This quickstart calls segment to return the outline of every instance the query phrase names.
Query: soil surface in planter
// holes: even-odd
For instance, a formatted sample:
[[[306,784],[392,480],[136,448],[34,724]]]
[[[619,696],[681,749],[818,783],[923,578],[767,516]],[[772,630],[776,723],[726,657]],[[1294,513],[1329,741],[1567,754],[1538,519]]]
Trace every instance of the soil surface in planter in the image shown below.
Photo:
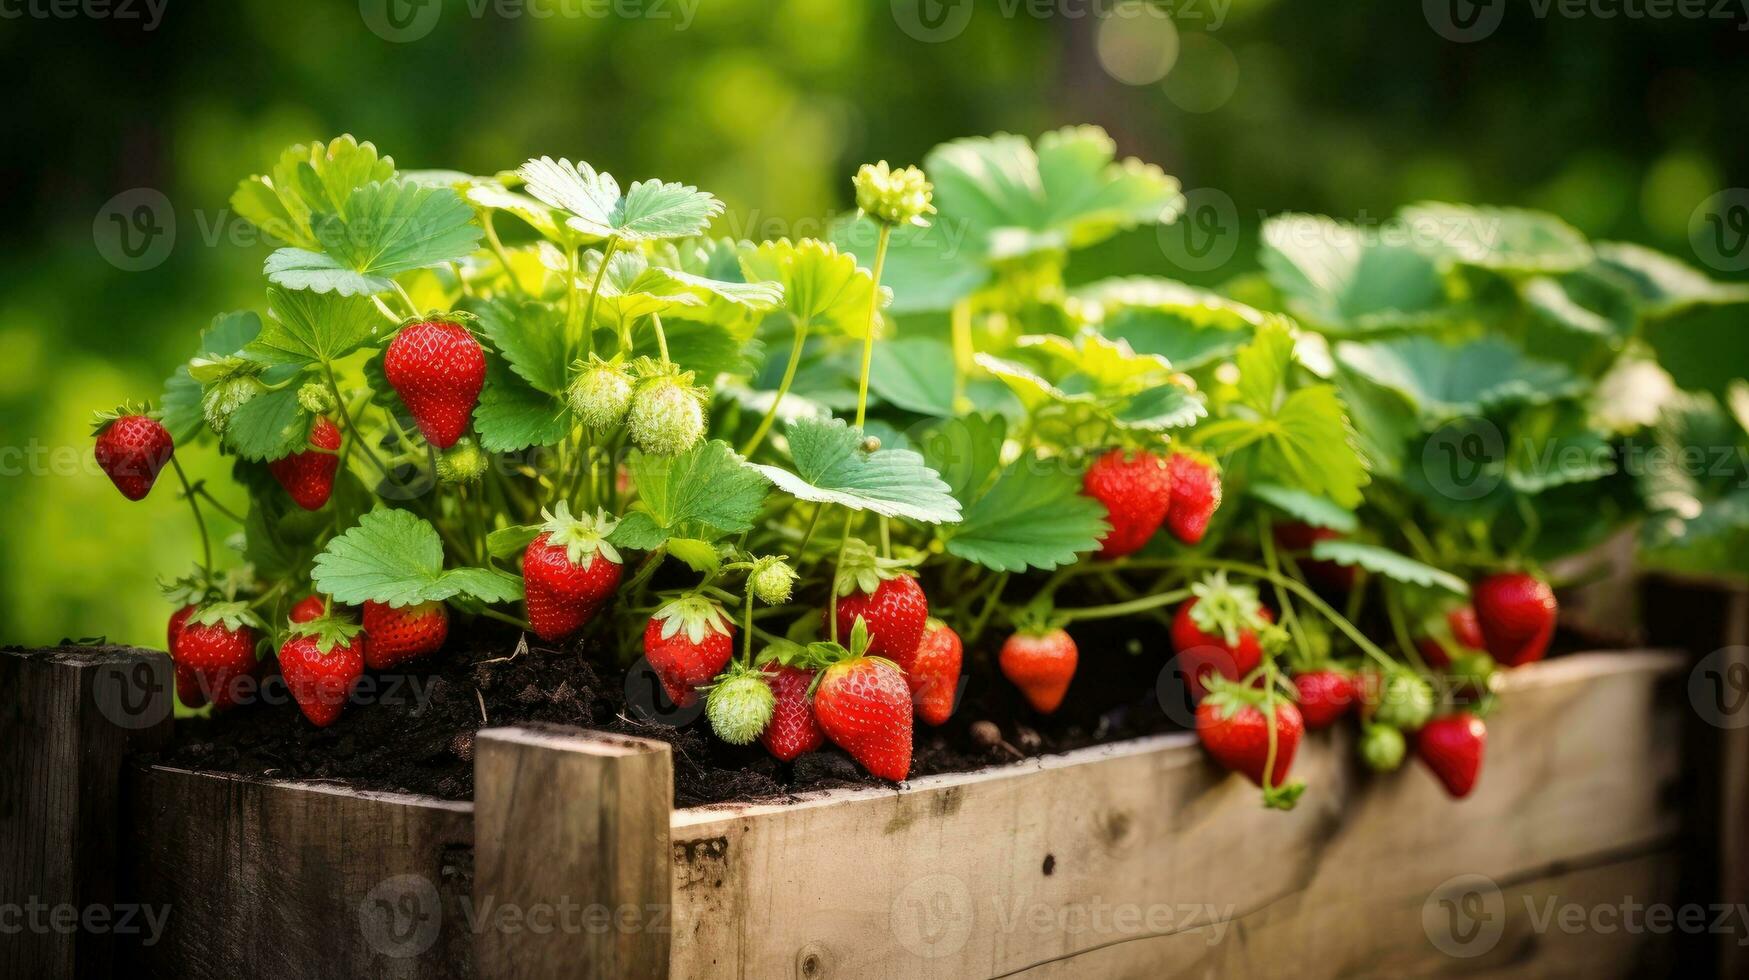
[[[176,767],[268,778],[335,781],[362,789],[410,792],[451,799],[471,799],[473,792],[473,740],[478,729],[533,721],[559,723],[662,740],[673,745],[676,806],[780,800],[808,791],[879,784],[832,743],[787,765],[772,758],[758,745],[736,748],[712,737],[701,708],[674,709],[641,661],[632,671],[606,666],[607,656],[587,644],[545,645],[507,626],[458,626],[442,653],[408,670],[369,675],[340,719],[326,730],[313,727],[290,700],[276,674],[263,681],[260,703],[244,705],[213,718],[178,718],[171,747],[146,760]],[[1086,623],[1071,630],[1081,651],[1078,670],[1063,706],[1049,718],[1033,711],[994,669],[994,637],[979,658],[967,653],[960,703],[952,718],[938,729],[917,723],[912,776],[978,769],[1027,757],[1188,728],[1193,717],[1170,665],[1171,652],[1164,626],[1150,619]],[[973,736],[973,725],[994,723],[1002,739],[993,746]],[[1556,651],[1598,647],[1594,640],[1563,635]]]

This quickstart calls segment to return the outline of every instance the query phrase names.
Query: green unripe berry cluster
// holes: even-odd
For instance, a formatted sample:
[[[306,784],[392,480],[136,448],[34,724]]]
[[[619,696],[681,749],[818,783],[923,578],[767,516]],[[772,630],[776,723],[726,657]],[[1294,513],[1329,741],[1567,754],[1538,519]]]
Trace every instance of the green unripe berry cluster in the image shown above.
[[[932,202],[932,186],[921,169],[911,166],[895,170],[890,168],[885,160],[875,164],[864,164],[853,179],[858,209],[878,220],[895,225],[921,223],[923,216],[935,212]]]
[[[753,672],[735,674],[712,688],[706,699],[706,713],[715,734],[727,744],[748,745],[761,734],[770,720],[775,706],[775,697],[767,683]]]

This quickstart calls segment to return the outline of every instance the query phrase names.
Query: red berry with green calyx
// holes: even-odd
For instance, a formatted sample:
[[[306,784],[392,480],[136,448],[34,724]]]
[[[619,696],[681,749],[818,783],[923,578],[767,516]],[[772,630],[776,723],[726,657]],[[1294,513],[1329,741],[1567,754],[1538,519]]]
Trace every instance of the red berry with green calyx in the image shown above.
[[[445,604],[439,601],[429,601],[401,607],[366,601],[362,613],[364,662],[372,670],[388,670],[405,663],[436,652],[443,646],[448,634],[449,618]]]
[[[1293,678],[1298,698],[1298,706],[1306,728],[1315,730],[1329,727],[1350,711],[1354,704],[1355,692],[1352,678],[1347,674],[1336,670],[1324,669],[1298,674]]]
[[[922,637],[929,612],[927,598],[916,580],[904,570],[901,562],[877,557],[865,543],[853,540],[848,544],[836,578],[836,634],[832,633],[831,609],[825,610],[822,629],[842,644],[847,640],[859,618],[866,622],[870,637],[867,655],[886,658],[901,664],[909,661]]]
[[[1514,667],[1540,660],[1545,655],[1556,625],[1557,601],[1549,584],[1525,573],[1513,572],[1489,576],[1474,586],[1472,599],[1486,651],[1502,666]]]
[[[869,772],[878,778],[899,781],[908,777],[913,749],[913,708],[909,688],[899,668],[889,660],[865,655],[866,630],[855,627],[849,652],[835,644],[816,644],[832,651],[829,659],[836,660],[822,670],[814,694],[813,711],[823,732]]]
[[[999,654],[999,666],[1004,676],[1017,687],[1033,709],[1043,714],[1053,714],[1060,706],[1072,681],[1078,662],[1078,647],[1065,629],[1058,627],[1026,627],[1009,636],[1004,643]]]
[[[340,430],[327,418],[318,416],[311,427],[308,439],[309,449],[293,453],[268,464],[269,472],[299,506],[306,510],[320,510],[331,496],[339,463],[338,452],[342,439]]]
[[[1434,719],[1422,727],[1416,738],[1416,753],[1454,799],[1464,799],[1473,790],[1481,769],[1486,742],[1486,727],[1480,719],[1470,713],[1460,713]]]
[[[183,705],[193,708],[204,706],[207,702],[207,697],[192,669],[183,664],[174,662],[174,654],[183,628],[187,621],[197,610],[197,606],[191,604],[182,606],[167,621],[167,651],[172,653],[177,698]]]
[[[1171,480],[1166,461],[1156,454],[1112,449],[1100,456],[1089,468],[1083,479],[1083,493],[1105,506],[1110,529],[1101,540],[1099,557],[1105,559],[1119,558],[1133,553],[1145,545],[1166,518],[1171,501]]]
[[[736,630],[719,603],[703,596],[687,595],[666,604],[647,622],[643,642],[646,658],[658,676],[669,699],[678,707],[691,706],[697,699],[697,688],[707,684],[720,673],[733,655]]]
[[[1263,654],[1261,635],[1273,625],[1273,613],[1262,605],[1255,587],[1230,583],[1222,572],[1192,586],[1192,597],[1180,606],[1169,630],[1178,658],[1178,668],[1193,700],[1205,695],[1209,677],[1217,675],[1236,682],[1258,668]]]
[[[179,675],[179,691],[183,686],[180,675],[186,670],[192,690],[197,690],[218,709],[233,708],[248,692],[246,679],[254,674],[258,664],[256,653],[260,623],[242,602],[227,602],[203,606],[187,617],[173,640],[171,653]]]
[[[313,594],[301,600],[293,606],[288,615],[289,622],[293,624],[309,622],[322,617],[327,611],[327,604],[322,596],[318,594]]]
[[[145,412],[124,407],[113,412],[100,414],[94,426],[96,462],[124,497],[137,502],[148,495],[163,467],[169,463],[174,453],[173,439],[163,425]]]
[[[1212,517],[1222,502],[1222,484],[1220,476],[1212,463],[1187,453],[1176,453],[1168,461],[1171,482],[1170,503],[1165,523],[1171,534],[1184,544],[1195,545],[1202,541]]]
[[[1274,733],[1274,764],[1268,768],[1270,788],[1297,796],[1296,788],[1285,785],[1304,730],[1304,724],[1299,709],[1280,695],[1271,700],[1265,691],[1216,679],[1207,698],[1197,706],[1196,729],[1200,741],[1221,766],[1241,774],[1261,787],[1270,757],[1271,727]],[[1265,716],[1273,708],[1273,726]]]
[[[817,749],[824,743],[825,736],[814,716],[808,692],[817,672],[812,669],[769,660],[761,665],[775,699],[770,720],[760,736],[760,742],[777,759],[788,762]]]
[[[963,644],[957,633],[940,620],[930,619],[909,663],[898,661],[911,691],[917,716],[932,727],[944,724],[952,714],[958,689],[963,657]]]
[[[289,637],[279,650],[280,669],[290,692],[306,718],[317,727],[328,727],[338,720],[351,694],[353,686],[364,673],[363,640],[359,625],[326,617],[293,626]]]
[[[527,610],[531,627],[542,640],[556,641],[572,635],[584,627],[618,587],[622,571],[620,554],[606,539],[618,524],[601,511],[593,518],[572,516],[566,503],[562,501],[551,511],[543,511],[544,529],[526,548],[523,561]]]
[[[390,343],[383,361],[384,375],[414,419],[425,439],[439,449],[448,449],[466,432],[485,378],[486,364],[483,348],[466,328],[455,322],[425,321],[405,326]]]

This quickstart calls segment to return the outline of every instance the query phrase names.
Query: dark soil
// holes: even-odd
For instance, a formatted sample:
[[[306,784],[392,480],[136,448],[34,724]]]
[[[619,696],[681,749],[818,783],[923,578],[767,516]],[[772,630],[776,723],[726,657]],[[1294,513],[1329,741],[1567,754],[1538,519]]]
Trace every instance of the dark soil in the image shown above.
[[[467,800],[473,795],[473,740],[477,729],[526,722],[550,722],[662,740],[673,745],[676,806],[785,799],[807,791],[881,784],[831,744],[788,765],[771,758],[759,745],[736,748],[711,737],[701,708],[674,709],[641,661],[629,670],[588,644],[523,646],[517,630],[489,624],[457,628],[444,652],[410,671],[368,676],[338,723],[318,730],[303,717],[275,675],[263,682],[261,700],[212,719],[178,719],[172,746],[148,760],[177,767],[261,777],[337,781],[363,789],[408,792]],[[992,649],[967,653],[960,705],[942,727],[917,726],[912,776],[965,771],[1106,742],[1186,729],[1193,719],[1173,669],[1166,625],[1151,618],[1088,623],[1072,629],[1082,657],[1063,708],[1049,718],[1032,711],[994,669]],[[1616,645],[1563,630],[1552,652]]]

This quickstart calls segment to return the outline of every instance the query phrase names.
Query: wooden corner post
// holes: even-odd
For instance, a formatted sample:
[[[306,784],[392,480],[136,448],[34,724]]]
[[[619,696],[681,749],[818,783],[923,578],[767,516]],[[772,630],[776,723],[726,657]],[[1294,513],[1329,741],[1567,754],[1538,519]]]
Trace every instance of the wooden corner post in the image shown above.
[[[0,940],[0,977],[109,978],[113,973],[117,942],[140,942],[151,919],[122,904],[116,887],[123,822],[120,797],[124,757],[161,746],[169,736],[173,709],[171,660],[164,654],[122,647],[66,647],[34,650],[0,649],[0,904],[12,919]]]
[[[669,835],[674,783],[670,747],[664,743],[554,725],[482,729],[476,741],[474,928],[477,972],[486,980],[536,980],[546,978],[666,978],[668,973],[672,905]]]

